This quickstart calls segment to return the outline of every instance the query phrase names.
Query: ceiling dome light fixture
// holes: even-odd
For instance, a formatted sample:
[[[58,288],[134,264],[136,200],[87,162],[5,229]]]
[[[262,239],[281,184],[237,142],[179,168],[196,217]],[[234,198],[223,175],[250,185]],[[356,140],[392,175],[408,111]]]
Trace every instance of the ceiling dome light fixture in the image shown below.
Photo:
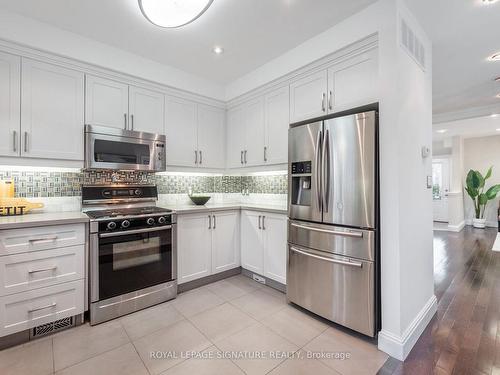
[[[201,16],[210,6],[214,0],[138,0],[139,6],[144,17],[152,23],[158,26],[166,28],[177,28],[189,24]]]
[[[500,61],[500,52],[496,53],[492,55],[488,58],[488,60],[493,61]]]
[[[219,46],[216,46],[212,48],[213,53],[214,53],[218,55],[222,54],[224,51],[224,49],[223,48]]]

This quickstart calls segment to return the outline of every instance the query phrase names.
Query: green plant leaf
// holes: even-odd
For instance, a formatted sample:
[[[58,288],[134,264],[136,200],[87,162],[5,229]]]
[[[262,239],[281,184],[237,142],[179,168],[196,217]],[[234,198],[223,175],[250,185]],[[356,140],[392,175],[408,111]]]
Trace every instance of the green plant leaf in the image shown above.
[[[478,195],[478,191],[475,189],[468,187],[465,188],[465,189],[470,197],[474,200],[477,196]]]
[[[488,170],[484,178],[484,180],[486,180],[491,177],[492,173],[492,170],[493,166],[491,166]]]
[[[477,171],[473,170],[470,170],[467,175],[466,181],[466,185],[471,189],[477,190],[477,189],[481,188],[481,183],[484,187],[484,179],[481,174]]]
[[[490,187],[485,194],[486,194],[488,200],[492,200],[496,198],[497,194],[500,192],[500,184],[498,184]]]
[[[486,194],[485,193],[481,193],[483,194],[480,194],[478,200],[480,205],[486,205],[487,201],[488,203],[488,198]]]

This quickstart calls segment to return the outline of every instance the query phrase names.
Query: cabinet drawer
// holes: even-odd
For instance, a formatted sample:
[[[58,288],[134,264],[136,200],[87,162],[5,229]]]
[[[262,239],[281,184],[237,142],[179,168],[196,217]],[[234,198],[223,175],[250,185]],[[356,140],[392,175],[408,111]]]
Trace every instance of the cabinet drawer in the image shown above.
[[[69,246],[80,245],[85,243],[85,224],[72,224],[70,225],[65,225],[38,227],[22,229],[16,229],[0,231],[0,256],[5,255],[41,250],[51,249]]]
[[[0,297],[0,337],[28,329],[63,318],[83,313],[84,307],[84,280],[79,280],[71,282],[2,297]]]
[[[84,254],[85,248],[83,244],[74,246],[56,249],[11,255],[0,257],[0,296],[2,296],[57,284],[84,278]]]

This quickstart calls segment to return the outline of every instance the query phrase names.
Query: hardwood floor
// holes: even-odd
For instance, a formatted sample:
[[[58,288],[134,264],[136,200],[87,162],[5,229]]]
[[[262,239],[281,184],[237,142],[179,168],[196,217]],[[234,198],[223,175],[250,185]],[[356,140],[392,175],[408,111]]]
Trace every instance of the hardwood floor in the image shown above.
[[[466,227],[461,233],[434,231],[434,259],[435,293],[438,300],[438,311],[404,362],[390,359],[378,373],[385,374],[462,374],[490,375],[500,374],[500,252],[491,251],[497,232],[496,228],[481,230]]]

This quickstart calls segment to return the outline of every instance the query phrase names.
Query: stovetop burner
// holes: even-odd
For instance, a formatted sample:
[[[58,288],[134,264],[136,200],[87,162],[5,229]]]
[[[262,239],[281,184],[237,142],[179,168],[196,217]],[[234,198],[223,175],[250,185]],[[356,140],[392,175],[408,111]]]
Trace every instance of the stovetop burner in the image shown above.
[[[154,206],[147,207],[140,207],[124,208],[110,209],[96,210],[84,212],[92,219],[113,218],[119,217],[130,216],[160,214],[164,214],[172,212],[172,210]]]

